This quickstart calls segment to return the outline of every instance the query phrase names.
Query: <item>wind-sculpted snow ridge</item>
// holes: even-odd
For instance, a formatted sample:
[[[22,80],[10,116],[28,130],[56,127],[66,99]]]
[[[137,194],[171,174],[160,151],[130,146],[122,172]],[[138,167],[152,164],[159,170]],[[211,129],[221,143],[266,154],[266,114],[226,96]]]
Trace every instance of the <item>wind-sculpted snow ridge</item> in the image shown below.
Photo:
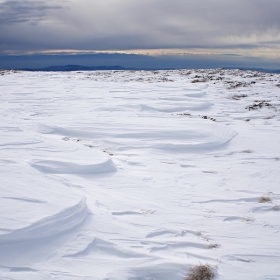
[[[207,126],[198,122],[196,128],[192,127],[188,128],[187,125],[185,130],[166,130],[158,129],[157,132],[148,131],[144,129],[142,131],[139,127],[139,132],[131,131],[131,133],[117,134],[113,137],[117,139],[123,139],[123,143],[129,140],[130,146],[134,146],[136,148],[148,148],[164,150],[169,153],[175,152],[184,153],[201,153],[209,151],[214,151],[225,147],[238,133],[225,125],[217,124],[208,124]],[[127,147],[122,147],[121,150],[127,149]]]
[[[52,216],[44,218],[41,220],[36,222],[25,228],[19,229],[11,232],[7,234],[0,235],[0,246],[5,245],[24,242],[29,241],[33,241],[37,239],[41,239],[58,236],[66,232],[68,232],[78,227],[85,219],[88,213],[88,211],[86,203],[86,199],[84,197],[79,203],[60,212]]]
[[[116,171],[116,168],[111,159],[108,159],[108,160],[102,163],[89,165],[80,165],[75,163],[58,161],[44,160],[38,161],[31,163],[31,166],[44,173],[61,174],[86,174],[103,173],[112,172]]]
[[[235,131],[227,127],[219,125],[215,125],[212,130],[208,130],[203,129],[201,130],[197,129],[197,131],[200,135],[198,137],[194,138],[189,141],[183,141],[180,143],[172,142],[174,143],[159,144],[156,148],[166,150],[183,153],[186,152],[193,153],[197,153],[216,150],[223,147],[238,134]]]
[[[170,107],[172,106],[166,107],[161,107],[157,108],[149,106],[143,105],[141,107],[142,110],[145,111],[154,111],[170,113],[182,112],[190,110],[192,111],[205,110],[206,110],[212,106],[213,104],[206,102],[208,103],[198,103],[196,102],[192,104],[188,103],[188,105],[183,107]]]
[[[21,280],[53,279],[72,280],[184,280],[190,269],[200,265],[217,267],[218,279],[232,280],[241,279],[279,279],[280,243],[280,195],[279,191],[280,135],[280,75],[250,71],[214,69],[187,70],[139,71],[47,72],[6,71],[0,77],[1,86],[0,135],[0,279]]]

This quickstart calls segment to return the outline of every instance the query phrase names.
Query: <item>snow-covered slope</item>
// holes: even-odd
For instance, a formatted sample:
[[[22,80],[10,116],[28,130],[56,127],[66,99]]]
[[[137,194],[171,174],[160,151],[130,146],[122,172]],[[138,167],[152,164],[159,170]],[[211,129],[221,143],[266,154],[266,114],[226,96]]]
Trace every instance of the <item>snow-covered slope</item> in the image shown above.
[[[183,280],[190,266],[207,263],[218,267],[218,279],[280,279],[280,144],[280,75],[219,69],[215,70],[142,71],[58,72],[54,73],[2,71],[0,78],[0,136],[0,279],[27,279],[166,280]]]

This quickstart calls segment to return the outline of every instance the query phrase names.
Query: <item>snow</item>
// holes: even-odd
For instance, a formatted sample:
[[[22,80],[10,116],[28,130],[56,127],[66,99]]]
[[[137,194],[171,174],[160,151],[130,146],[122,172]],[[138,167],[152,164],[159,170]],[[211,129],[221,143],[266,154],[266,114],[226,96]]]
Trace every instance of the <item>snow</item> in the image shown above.
[[[0,234],[0,279],[30,279],[159,280],[183,280],[190,266],[207,263],[218,267],[218,279],[280,279],[280,195],[279,186],[280,154],[280,75],[238,70],[209,69],[204,70],[148,71],[45,72],[2,71],[0,78],[1,117],[0,158],[1,193]],[[260,203],[260,197],[267,197],[272,200]]]

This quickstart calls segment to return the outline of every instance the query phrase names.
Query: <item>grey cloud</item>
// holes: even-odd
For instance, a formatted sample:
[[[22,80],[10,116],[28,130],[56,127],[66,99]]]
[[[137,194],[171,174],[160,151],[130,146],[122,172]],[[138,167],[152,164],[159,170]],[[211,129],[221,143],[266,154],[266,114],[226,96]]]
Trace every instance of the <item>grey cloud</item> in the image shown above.
[[[19,23],[29,22],[36,23],[47,17],[48,11],[62,8],[53,1],[35,0],[8,0],[0,3],[0,25],[16,23],[21,24]]]
[[[2,41],[0,47],[2,51],[10,49],[26,50],[63,49],[115,50],[157,48],[216,48],[259,47],[265,45],[275,45],[280,44],[280,18],[278,14],[280,7],[280,0],[175,0],[171,1],[163,0],[89,0],[49,1],[43,0],[25,1],[13,1],[0,2],[0,36]],[[36,22],[36,25],[25,24],[29,22]]]

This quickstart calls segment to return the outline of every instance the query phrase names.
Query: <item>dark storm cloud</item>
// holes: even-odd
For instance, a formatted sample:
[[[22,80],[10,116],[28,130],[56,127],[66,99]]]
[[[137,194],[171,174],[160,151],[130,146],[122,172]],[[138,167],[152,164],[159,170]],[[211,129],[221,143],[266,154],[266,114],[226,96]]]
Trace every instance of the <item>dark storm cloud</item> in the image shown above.
[[[64,1],[36,0],[0,1],[0,51],[19,50],[75,49],[92,50],[111,50],[173,48],[236,48],[249,49],[263,46],[276,48],[280,43],[280,19],[279,15],[280,5],[280,0],[175,0],[171,1],[163,0],[72,0]]]
[[[42,0],[27,1],[29,0],[7,0],[9,1],[0,2],[0,24],[2,25],[6,24],[19,23],[30,22],[35,23],[40,21],[48,15],[48,11],[54,9],[58,9],[62,7],[56,4],[52,1],[47,2]]]

